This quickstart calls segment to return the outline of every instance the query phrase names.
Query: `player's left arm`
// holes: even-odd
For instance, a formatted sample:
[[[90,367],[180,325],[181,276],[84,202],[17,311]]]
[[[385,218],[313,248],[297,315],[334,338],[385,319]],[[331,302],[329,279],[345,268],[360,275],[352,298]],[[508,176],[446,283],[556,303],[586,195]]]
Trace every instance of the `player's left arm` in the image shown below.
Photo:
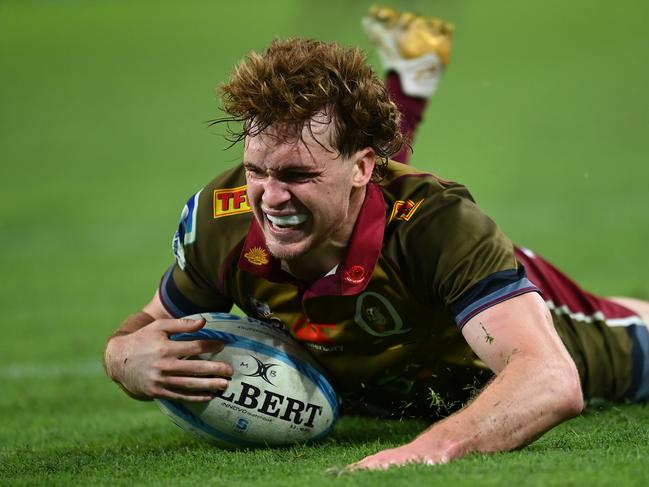
[[[382,451],[350,466],[352,468],[381,469],[412,462],[421,462],[431,464],[444,463],[473,452],[494,452],[511,450],[525,446],[559,423],[579,414],[583,408],[583,398],[577,369],[555,330],[548,308],[537,293],[531,292],[510,299],[486,309],[467,322],[462,331],[465,338],[474,351],[497,375],[471,403],[456,413],[433,425],[409,443],[400,447]]]

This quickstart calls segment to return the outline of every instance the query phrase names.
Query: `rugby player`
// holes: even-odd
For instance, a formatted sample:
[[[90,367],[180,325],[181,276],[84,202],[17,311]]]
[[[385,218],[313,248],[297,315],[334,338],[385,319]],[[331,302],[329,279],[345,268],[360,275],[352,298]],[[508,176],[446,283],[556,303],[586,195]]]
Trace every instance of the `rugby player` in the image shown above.
[[[104,356],[107,374],[132,397],[144,400],[158,397],[206,402],[226,387],[234,369],[225,363],[180,358],[219,351],[223,344],[207,340],[172,342],[168,334],[199,330],[205,323],[181,318],[202,311],[229,311],[234,303],[248,315],[278,322],[319,360],[338,388],[344,412],[379,417],[425,417],[436,422],[409,443],[360,460],[349,468],[374,469],[414,462],[440,464],[473,452],[495,452],[523,447],[559,423],[581,413],[586,398],[645,400],[649,395],[649,303],[629,299],[607,300],[588,294],[531,250],[516,248],[493,221],[480,210],[465,187],[388,159],[404,146],[399,111],[359,50],[310,40],[276,40],[262,53],[249,53],[220,90],[226,117],[217,122],[242,121],[242,128],[231,135],[243,143],[242,163],[219,175],[186,202],[173,243],[176,262],[164,273],[154,298],[142,310],[127,318],[107,343]]]

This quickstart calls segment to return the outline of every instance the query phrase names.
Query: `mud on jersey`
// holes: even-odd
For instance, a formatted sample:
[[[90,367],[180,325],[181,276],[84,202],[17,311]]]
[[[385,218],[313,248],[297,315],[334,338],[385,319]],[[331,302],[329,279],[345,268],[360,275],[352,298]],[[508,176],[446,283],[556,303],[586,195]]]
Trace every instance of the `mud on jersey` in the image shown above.
[[[262,232],[253,216],[247,201],[244,170],[240,165],[222,174],[187,201],[174,242],[175,264],[164,274],[160,287],[160,298],[171,315],[178,317],[205,311],[229,311],[234,303],[249,316],[276,322],[304,345],[328,371],[343,399],[344,411],[395,416],[442,416],[457,408],[487,381],[491,374],[462,338],[461,327],[473,316],[492,305],[523,293],[539,291],[527,278],[524,267],[519,264],[512,243],[477,206],[465,187],[390,161],[387,175],[380,184],[370,184],[344,259],[331,273],[312,283],[300,282],[286,272],[266,248]],[[628,375],[631,366],[621,365]]]

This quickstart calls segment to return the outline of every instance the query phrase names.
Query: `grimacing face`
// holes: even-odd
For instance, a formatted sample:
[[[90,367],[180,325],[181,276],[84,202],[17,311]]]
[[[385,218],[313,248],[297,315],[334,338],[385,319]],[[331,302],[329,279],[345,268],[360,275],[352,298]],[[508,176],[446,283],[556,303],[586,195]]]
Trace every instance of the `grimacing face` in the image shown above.
[[[351,234],[365,195],[365,188],[370,179],[375,160],[374,151],[370,148],[359,150],[350,157],[343,157],[330,146],[332,127],[330,123],[312,122],[310,131],[305,125],[301,139],[282,137],[281,132],[271,126],[259,135],[246,138],[244,149],[244,166],[246,171],[248,199],[256,219],[263,232],[269,251],[276,257],[296,266],[308,262],[310,268],[321,261],[324,274],[339,262]]]

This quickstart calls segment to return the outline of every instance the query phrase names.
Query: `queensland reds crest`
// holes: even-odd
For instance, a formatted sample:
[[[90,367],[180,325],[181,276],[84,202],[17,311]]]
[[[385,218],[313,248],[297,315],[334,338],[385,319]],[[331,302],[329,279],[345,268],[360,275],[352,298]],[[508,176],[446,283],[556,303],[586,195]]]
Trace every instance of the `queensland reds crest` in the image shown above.
[[[364,292],[357,298],[354,321],[362,330],[371,335],[381,337],[407,333],[412,330],[410,328],[403,328],[403,321],[390,301],[380,294],[373,292]]]

